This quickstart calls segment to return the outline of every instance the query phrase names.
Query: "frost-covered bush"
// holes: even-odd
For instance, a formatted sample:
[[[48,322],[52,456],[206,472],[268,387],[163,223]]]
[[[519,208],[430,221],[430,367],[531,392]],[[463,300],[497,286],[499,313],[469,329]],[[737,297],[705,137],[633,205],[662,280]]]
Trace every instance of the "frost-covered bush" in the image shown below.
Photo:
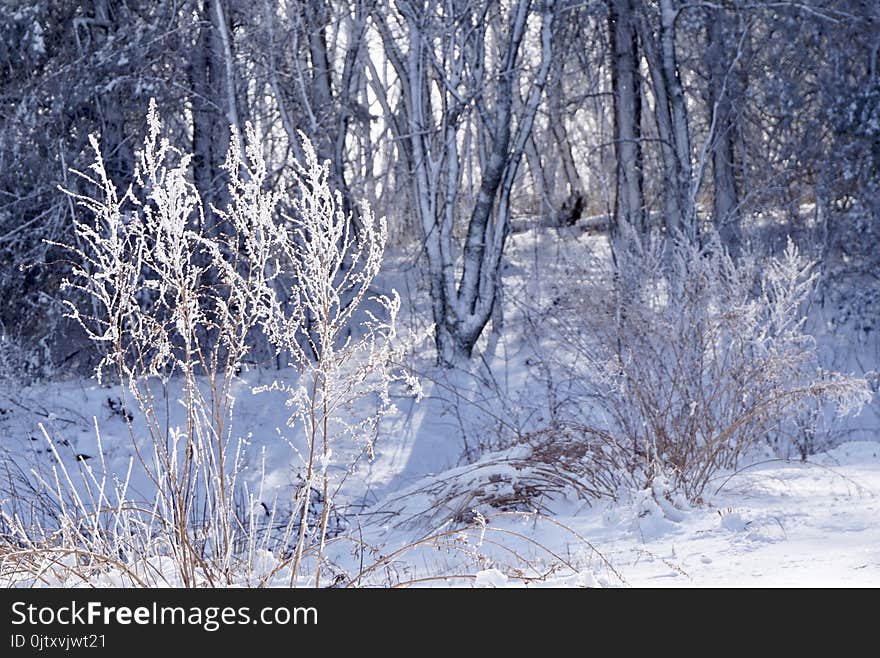
[[[32,565],[60,555],[84,554],[88,568],[102,569],[110,563],[129,585],[147,583],[156,558],[172,566],[175,582],[185,586],[228,584],[248,580],[269,555],[274,561],[265,578],[286,574],[291,586],[301,581],[307,556],[313,584],[319,585],[323,550],[334,492],[328,470],[334,462],[332,443],[342,440],[363,440],[368,448],[380,417],[393,410],[388,385],[401,378],[414,388],[418,384],[395,365],[407,343],[398,339],[396,328],[399,298],[367,294],[382,262],[387,226],[362,204],[357,232],[328,181],[328,163],[319,162],[309,141],[303,136],[304,163],[294,163],[290,197],[284,188],[268,189],[268,174],[257,135],[249,126],[244,144],[233,134],[225,165],[230,180],[226,208],[206,208],[190,177],[190,157],[164,139],[155,104],[151,104],[144,148],[138,154],[133,186],[121,192],[107,174],[96,137],[91,138],[96,158],[88,173],[77,173],[97,190],[93,195],[69,194],[87,211],[76,223],[76,265],[66,282],[68,314],[104,352],[96,376],[118,380],[123,389],[122,407],[140,409],[139,418],[126,417],[137,459],[156,489],[156,499],[147,503],[130,500],[126,481],[107,480],[109,474],[86,468],[80,485],[67,472],[44,484],[62,502],[61,534],[9,520]],[[234,388],[255,342],[261,335],[293,369],[293,376],[272,386],[286,392],[291,413],[289,424],[306,437],[300,488],[295,500],[281,501],[269,511],[240,479],[246,436],[234,424]],[[320,490],[321,516],[316,528],[309,525],[312,490]],[[377,393],[377,412],[364,415],[354,405]],[[184,408],[184,422],[172,424],[168,405]],[[180,390],[180,400],[168,400],[171,391]],[[285,519],[278,509],[293,509]]]
[[[600,480],[608,493],[610,480],[642,488],[661,476],[696,500],[718,469],[733,468],[747,450],[767,438],[772,429],[820,403],[831,403],[839,415],[857,410],[872,397],[864,379],[819,369],[814,339],[804,331],[805,304],[816,284],[815,264],[803,257],[791,240],[782,255],[762,261],[750,257],[735,263],[711,236],[702,247],[688,243],[664,244],[625,234],[618,241],[611,300],[589,287],[571,292],[570,306],[587,326],[581,335],[563,335],[553,359],[581,368],[580,407],[576,413],[562,412],[556,420],[569,433],[578,429],[593,449],[588,477]]]
[[[297,284],[287,291],[283,302],[275,289],[264,281],[255,304],[270,342],[287,356],[301,375],[295,383],[276,382],[266,388],[279,388],[286,393],[291,412],[287,424],[303,428],[308,444],[304,478],[304,494],[291,578],[296,578],[309,530],[308,515],[312,488],[319,489],[322,510],[316,533],[315,587],[320,583],[321,563],[333,493],[329,470],[334,443],[343,440],[357,440],[372,457],[372,443],[380,419],[396,410],[389,396],[389,384],[403,378],[414,395],[420,394],[418,381],[397,366],[411,342],[398,336],[396,322],[401,303],[398,294],[371,296],[368,289],[379,272],[387,237],[385,218],[377,220],[366,202],[361,205],[357,234],[351,216],[344,213],[341,195],[328,186],[328,165],[319,161],[311,143],[303,139],[304,163],[294,163],[292,174],[296,195],[290,199],[289,212],[282,215],[285,220],[274,228],[273,240],[278,249],[276,267],[287,272]],[[375,395],[379,401],[374,414],[360,415],[355,406],[366,397]],[[248,233],[249,223],[232,212],[227,216],[242,234]],[[358,328],[359,335],[353,334],[354,314],[360,310],[367,316]],[[226,265],[228,279],[235,282],[237,275],[232,262]],[[243,182],[233,177],[234,189]]]

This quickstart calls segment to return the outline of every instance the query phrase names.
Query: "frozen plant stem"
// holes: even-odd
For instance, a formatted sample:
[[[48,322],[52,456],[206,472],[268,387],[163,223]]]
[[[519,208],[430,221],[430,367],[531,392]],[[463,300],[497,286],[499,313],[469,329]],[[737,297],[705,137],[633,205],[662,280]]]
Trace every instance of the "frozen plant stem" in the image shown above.
[[[293,176],[298,195],[290,201],[291,212],[279,232],[279,241],[297,285],[291,292],[300,322],[294,322],[280,307],[270,304],[265,313],[270,322],[267,332],[276,348],[292,355],[291,364],[301,372],[299,386],[283,385],[293,412],[287,424],[304,428],[308,445],[299,532],[292,561],[291,584],[297,583],[309,541],[309,515],[314,487],[320,487],[321,510],[314,537],[315,553],[314,586],[320,586],[328,527],[333,504],[333,485],[330,470],[334,441],[359,441],[371,455],[373,435],[381,418],[395,409],[387,392],[392,381],[403,378],[417,394],[417,382],[397,365],[412,341],[399,339],[395,325],[400,304],[399,295],[368,297],[368,291],[381,266],[387,234],[385,219],[376,219],[367,204],[360,205],[360,228],[355,236],[353,217],[345,211],[340,193],[329,186],[329,164],[319,162],[311,144],[303,138],[304,162],[295,163]],[[357,403],[369,396],[379,400],[375,414],[364,416],[354,408]],[[368,298],[380,312],[364,307]],[[361,313],[367,318],[358,324],[354,314]],[[304,317],[313,319],[311,326],[301,321]]]
[[[266,190],[267,170],[257,135],[248,125],[244,145],[234,131],[224,167],[229,178],[227,207],[210,207],[216,220],[208,223],[199,190],[190,182],[190,158],[163,139],[154,103],[148,114],[149,129],[131,185],[121,197],[105,170],[96,137],[91,138],[96,157],[89,174],[78,174],[100,192],[96,197],[68,192],[91,216],[75,220],[79,247],[60,245],[76,253],[79,263],[63,286],[79,295],[66,301],[68,314],[105,353],[96,371],[99,381],[106,368],[115,372],[122,387],[123,408],[131,397],[140,410],[148,440],[146,452],[129,416],[126,421],[136,456],[157,491],[154,515],[161,535],[144,537],[160,555],[171,554],[184,586],[232,584],[242,560],[239,547],[254,546],[241,532],[256,523],[235,506],[242,440],[233,436],[234,384],[257,337],[262,337],[279,354],[286,353],[299,375],[296,384],[279,384],[293,410],[287,425],[302,429],[308,445],[304,485],[276,548],[276,555],[289,555],[289,542],[299,521],[289,583],[294,587],[302,575],[304,555],[316,544],[314,573],[308,577],[319,587],[332,502],[330,464],[335,440],[361,441],[369,452],[379,419],[394,410],[388,392],[393,380],[402,379],[414,389],[418,383],[397,365],[410,344],[396,335],[399,295],[368,297],[369,287],[380,270],[387,234],[385,220],[376,220],[366,203],[360,209],[361,230],[356,236],[340,195],[328,185],[329,163],[319,162],[310,141],[302,135],[304,162],[295,162],[288,184],[298,192],[293,199],[285,193],[283,179],[276,190]],[[154,388],[157,381],[167,397],[173,376],[181,383],[182,427],[172,426],[167,398],[162,416]],[[321,489],[321,512],[316,535],[308,530],[313,486]],[[366,397],[379,399],[376,412],[363,417],[355,406]],[[81,311],[80,299],[88,300],[102,312]]]

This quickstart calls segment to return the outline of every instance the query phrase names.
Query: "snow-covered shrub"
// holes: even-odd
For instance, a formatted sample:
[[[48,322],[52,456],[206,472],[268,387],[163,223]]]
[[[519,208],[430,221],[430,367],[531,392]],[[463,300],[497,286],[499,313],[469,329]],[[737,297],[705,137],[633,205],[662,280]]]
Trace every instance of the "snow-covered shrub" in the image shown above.
[[[623,233],[616,247],[611,300],[593,287],[572,290],[569,303],[587,327],[580,335],[563,334],[553,359],[581,368],[581,409],[561,413],[567,433],[579,428],[594,452],[587,478],[598,478],[607,492],[611,478],[641,489],[657,477],[665,477],[692,499],[697,499],[718,469],[733,468],[748,449],[766,439],[773,428],[820,403],[831,403],[840,415],[857,410],[872,397],[865,380],[818,368],[815,340],[804,331],[804,305],[815,286],[814,264],[802,256],[791,240],[782,255],[762,261],[750,257],[736,263],[710,235],[702,246],[682,242],[671,245]]]
[[[122,407],[140,409],[139,418],[126,417],[137,459],[156,489],[155,501],[132,501],[124,483],[107,484],[108,474],[86,469],[79,484],[66,471],[45,485],[71,513],[62,517],[60,536],[50,529],[30,529],[15,519],[10,522],[33,565],[45,561],[41,551],[83,552],[90,567],[101,568],[106,557],[130,584],[143,584],[155,557],[171,565],[178,585],[225,585],[246,580],[271,556],[274,562],[265,579],[289,572],[290,585],[299,583],[306,553],[312,553],[313,583],[319,585],[323,549],[333,495],[328,469],[333,461],[332,442],[343,439],[363,440],[367,448],[381,416],[393,410],[388,391],[395,378],[417,387],[417,382],[394,365],[406,345],[396,334],[398,295],[369,297],[368,290],[381,265],[387,228],[364,203],[356,236],[351,217],[343,213],[340,195],[328,185],[328,164],[319,162],[309,141],[302,136],[306,162],[294,164],[292,199],[283,188],[268,191],[266,166],[256,134],[249,126],[244,144],[233,134],[225,165],[229,178],[228,207],[208,209],[190,179],[190,157],[164,140],[155,104],[151,104],[144,149],[138,154],[133,186],[121,193],[106,172],[96,137],[91,139],[97,157],[88,174],[76,172],[96,189],[95,195],[69,194],[89,212],[76,222],[78,264],[65,282],[69,315],[103,351],[97,378],[115,378],[123,387]],[[291,425],[307,437],[301,487],[295,501],[282,501],[278,508],[294,510],[283,520],[275,507],[269,512],[240,479],[246,439],[234,425],[235,386],[258,334],[275,347],[294,369],[293,381],[273,384],[287,393]],[[322,492],[319,528],[309,528],[310,494],[316,486]],[[355,402],[377,393],[378,412],[358,417]],[[181,405],[186,415],[182,424],[171,424],[168,404]],[[181,398],[169,401],[170,392],[180,390]],[[358,327],[358,312],[368,318]]]
[[[285,390],[291,412],[287,424],[302,427],[308,442],[302,510],[290,578],[297,577],[309,529],[308,516],[312,488],[319,488],[322,511],[316,532],[315,587],[320,584],[321,564],[333,494],[330,472],[333,444],[341,440],[357,440],[372,457],[372,442],[380,419],[396,410],[389,396],[389,384],[402,378],[418,396],[418,381],[397,366],[411,342],[398,337],[396,324],[401,302],[396,290],[389,296],[369,296],[370,286],[380,269],[387,236],[386,220],[375,218],[368,204],[361,204],[357,233],[351,216],[344,212],[341,194],[328,185],[329,164],[320,162],[311,144],[303,138],[304,163],[293,163],[293,184],[298,192],[290,201],[290,212],[283,214],[285,220],[275,228],[274,240],[279,249],[277,266],[289,273],[298,284],[287,292],[285,304],[270,285],[260,287],[256,305],[269,341],[288,358],[301,375],[295,383],[275,382],[270,387]],[[375,395],[379,402],[373,414],[359,417],[356,405],[366,397]],[[368,318],[357,327],[359,337],[353,333],[354,315],[360,309]],[[235,269],[230,262],[227,269],[230,280],[235,280]],[[228,216],[237,227],[239,220],[233,213]],[[246,222],[239,230],[247,232]]]

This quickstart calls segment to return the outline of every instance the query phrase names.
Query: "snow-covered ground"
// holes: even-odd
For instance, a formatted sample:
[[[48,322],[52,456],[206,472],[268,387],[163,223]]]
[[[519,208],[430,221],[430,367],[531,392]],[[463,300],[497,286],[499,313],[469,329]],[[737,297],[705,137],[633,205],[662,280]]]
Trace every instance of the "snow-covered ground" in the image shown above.
[[[535,540],[540,546],[517,540],[511,545],[539,566],[553,563],[545,547],[566,558],[578,570],[594,578],[588,583],[645,587],[816,586],[880,586],[880,443],[869,441],[847,442],[803,461],[778,459],[769,454],[754,453],[737,471],[718,472],[700,503],[693,505],[673,496],[672,502],[652,491],[621,492],[621,500],[592,502],[560,499],[550,505],[549,518],[517,514],[489,515],[487,536],[512,532]],[[467,472],[467,466],[426,478],[402,494],[391,496],[397,505],[378,505],[379,510],[395,509],[395,518],[405,517],[428,504],[418,496],[433,483]],[[575,585],[584,583],[563,569],[561,577],[531,580],[541,569],[524,574],[530,585]],[[489,578],[479,581],[489,586],[499,585],[522,586],[523,580]],[[486,553],[507,566],[510,557],[487,546]],[[437,509],[431,509],[430,517],[437,520]]]
[[[705,504],[668,519],[653,502],[643,505],[640,514],[633,514],[634,509],[609,505],[602,515],[576,526],[603,552],[632,586],[880,586],[880,443],[852,442],[812,458],[809,463],[771,461],[735,474],[720,474],[718,480],[723,489],[710,497]]]
[[[439,372],[425,358],[420,366],[426,397],[421,403],[401,398],[398,415],[382,424],[372,461],[355,444],[334,447],[334,464],[357,463],[351,470],[335,466],[336,502],[344,532],[358,536],[359,545],[375,547],[367,555],[341,543],[328,546],[328,557],[342,571],[357,571],[372,559],[381,564],[361,584],[529,585],[690,586],[880,585],[880,456],[876,403],[832,434],[839,445],[803,461],[781,461],[765,446],[747,456],[737,471],[717,473],[698,504],[688,503],[662,491],[620,491],[617,500],[588,500],[567,494],[541,501],[541,516],[522,510],[507,513],[480,502],[480,484],[468,479],[475,461],[496,453],[499,428],[541,426],[546,382],[529,364],[530,345],[518,300],[528,298],[533,307],[552,297],[580,247],[601,251],[601,241],[585,236],[560,236],[549,230],[544,235],[522,234],[512,246],[508,277],[507,337],[493,347],[484,365],[468,373]],[[126,474],[133,452],[118,388],[78,377],[64,381],[0,390],[0,458],[22,501],[33,471],[51,483],[53,466],[59,458],[73,475],[84,465],[105,464],[108,473]],[[252,394],[252,388],[292,374],[284,371],[258,370],[244,374],[236,389],[236,432],[245,439],[243,480],[254,492],[262,479],[266,505],[292,500],[305,446],[295,432],[280,432],[288,412],[279,393]],[[135,467],[129,496],[150,500],[150,480]],[[443,498],[439,493],[457,484],[474,489]],[[135,413],[133,426],[136,436],[143,427]],[[96,440],[95,425],[100,426],[101,448]],[[179,411],[171,402],[172,424]],[[54,443],[48,446],[41,425]],[[485,482],[497,482],[487,470]]]
[[[624,493],[620,501],[599,501],[589,505],[579,500],[557,500],[552,503],[553,519],[565,528],[525,514],[491,517],[493,510],[481,510],[489,517],[486,537],[498,539],[493,533],[519,533],[562,555],[583,574],[574,579],[569,569],[545,579],[545,584],[564,585],[591,584],[649,586],[794,586],[799,585],[880,586],[880,442],[846,442],[803,463],[754,455],[755,465],[733,473],[719,473],[701,505],[665,503],[662,508],[649,492]],[[435,525],[403,522],[407,514],[424,515],[429,499],[414,492],[451,472],[426,475],[432,453],[441,471],[458,453],[450,443],[453,423],[440,414],[415,425],[423,431],[415,436],[390,437],[378,443],[376,460],[363,462],[360,472],[365,478],[349,477],[345,500],[368,502],[363,515],[364,532],[388,546],[401,545],[432,529],[443,529],[442,517],[434,517]],[[122,473],[130,453],[125,435],[112,433],[123,428],[102,400],[107,392],[89,384],[68,387],[66,400],[43,392],[31,413],[14,405],[2,424],[4,463],[11,466],[13,450],[16,463],[37,468],[52,461],[40,436],[24,431],[22,417],[54,427],[56,446],[67,466],[75,470],[75,455],[93,455],[97,449],[84,416],[94,410],[105,427],[103,440],[109,469]],[[480,554],[479,580],[441,581],[458,585],[522,585],[524,581],[493,577],[494,559],[506,572],[510,555],[472,537],[468,550]],[[501,538],[537,565],[553,562],[544,549],[511,535]],[[450,563],[422,556],[422,569],[404,568],[408,577],[443,573]],[[276,464],[267,478],[282,490],[290,483],[290,463]],[[429,400],[413,413],[428,415],[440,405]],[[36,404],[27,393],[22,396],[24,406]],[[260,408],[247,411],[245,417],[258,418]],[[372,513],[378,511],[379,522],[371,522]],[[573,533],[589,541],[596,553]],[[540,574],[525,572],[526,579]],[[146,486],[141,480],[134,489]]]

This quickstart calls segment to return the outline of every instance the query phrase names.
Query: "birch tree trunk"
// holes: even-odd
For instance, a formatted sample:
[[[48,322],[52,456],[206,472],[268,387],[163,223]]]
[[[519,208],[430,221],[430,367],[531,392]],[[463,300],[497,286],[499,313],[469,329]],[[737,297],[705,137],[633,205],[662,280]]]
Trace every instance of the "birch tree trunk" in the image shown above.
[[[651,80],[655,104],[655,112],[664,176],[664,191],[665,223],[669,237],[681,235],[690,240],[696,240],[696,191],[693,187],[690,138],[687,112],[676,53],[675,38],[675,25],[678,14],[672,0],[659,0],[659,16],[653,18],[648,15],[646,7],[639,15],[639,31]],[[655,29],[650,23],[655,20],[659,23]]]
[[[481,3],[434,0],[426,3],[399,2],[405,36],[395,35],[388,17],[377,11],[376,19],[386,52],[398,75],[406,126],[397,125],[396,132],[411,171],[412,198],[421,221],[428,267],[439,363],[450,367],[470,359],[477,340],[493,314],[501,282],[500,271],[510,220],[510,197],[542,97],[552,59],[552,31],[556,1],[541,2],[540,63],[526,80],[521,55],[529,17],[535,14],[532,0],[516,0],[502,22],[503,4],[492,0]],[[473,159],[462,152],[462,145],[476,143],[478,179],[467,218],[463,245],[458,245],[454,231],[467,206],[459,201],[466,168],[473,174]],[[433,25],[428,17],[440,15],[457,17],[454,24]],[[491,43],[499,57],[496,64],[486,54]],[[514,113],[514,94],[525,94],[521,104]],[[387,92],[375,86],[374,90],[389,103]],[[471,114],[479,115],[479,121],[470,121]]]
[[[675,44],[676,34],[676,22],[678,11],[671,0],[660,0],[660,25],[662,64],[671,114],[675,153],[678,167],[676,186],[681,199],[682,220],[685,233],[691,238],[695,237],[696,225],[695,190],[691,190],[692,178],[691,147],[687,108],[683,91]]]

